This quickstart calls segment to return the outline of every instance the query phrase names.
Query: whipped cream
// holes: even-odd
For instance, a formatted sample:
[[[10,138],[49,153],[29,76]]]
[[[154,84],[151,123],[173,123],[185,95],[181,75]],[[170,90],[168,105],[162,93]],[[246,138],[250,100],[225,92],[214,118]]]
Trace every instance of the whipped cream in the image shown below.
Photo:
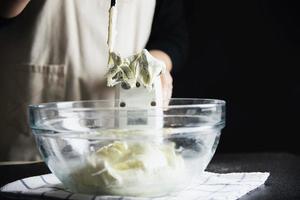
[[[182,157],[176,154],[174,143],[164,144],[157,144],[138,142],[133,142],[117,141],[104,146],[97,151],[87,156],[83,165],[72,173],[71,175],[78,184],[77,190],[84,192],[91,192],[100,194],[123,195],[129,195],[133,196],[142,195],[147,196],[160,194],[172,189],[179,183],[182,181],[185,175],[185,166]]]

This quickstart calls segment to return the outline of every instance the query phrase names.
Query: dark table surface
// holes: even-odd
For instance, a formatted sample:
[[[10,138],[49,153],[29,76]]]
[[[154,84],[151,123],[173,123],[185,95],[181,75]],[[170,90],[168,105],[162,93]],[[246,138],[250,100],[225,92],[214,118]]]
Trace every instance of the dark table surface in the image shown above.
[[[264,185],[263,185],[239,199],[242,200],[300,200],[300,156],[286,153],[250,153],[228,154],[216,154],[207,169],[209,171],[222,173],[237,172],[270,172],[270,176]],[[49,170],[44,163],[34,163],[30,164],[0,165],[0,187],[15,180],[22,178],[49,173]],[[4,199],[1,195],[0,199]]]

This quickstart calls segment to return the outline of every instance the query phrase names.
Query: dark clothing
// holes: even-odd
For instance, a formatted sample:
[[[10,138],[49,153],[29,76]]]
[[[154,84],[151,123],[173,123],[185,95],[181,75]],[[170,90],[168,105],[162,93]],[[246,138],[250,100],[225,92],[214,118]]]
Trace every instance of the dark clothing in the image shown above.
[[[171,59],[173,64],[173,68],[175,71],[183,65],[186,58],[188,54],[188,34],[186,24],[186,22],[182,0],[157,0],[153,23],[152,27],[152,31],[146,48],[150,50],[151,49],[156,49],[161,50],[165,52],[169,55]]]

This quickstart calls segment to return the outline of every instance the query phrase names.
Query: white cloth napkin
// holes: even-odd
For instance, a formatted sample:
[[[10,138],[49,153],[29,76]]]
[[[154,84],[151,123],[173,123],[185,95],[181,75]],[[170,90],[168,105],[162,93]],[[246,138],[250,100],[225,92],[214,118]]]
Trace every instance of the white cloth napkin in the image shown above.
[[[176,193],[173,193],[167,196],[156,198],[119,197],[113,196],[104,196],[86,195],[73,193],[64,188],[60,181],[52,174],[49,174],[22,179],[8,184],[0,188],[1,193],[7,196],[23,199],[56,199],[97,200],[143,200],[147,199],[162,200],[198,200],[202,199],[209,200],[233,200],[237,199],[265,183],[270,173],[252,172],[254,173],[234,173],[222,174],[207,172],[205,172],[199,179],[188,187],[181,191]]]

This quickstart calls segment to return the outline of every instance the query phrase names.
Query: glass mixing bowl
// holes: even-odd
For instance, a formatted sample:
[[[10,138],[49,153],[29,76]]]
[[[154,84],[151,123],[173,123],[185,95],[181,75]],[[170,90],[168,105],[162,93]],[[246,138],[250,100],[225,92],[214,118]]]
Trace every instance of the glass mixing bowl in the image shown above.
[[[117,100],[104,100],[49,103],[29,106],[30,120],[30,125],[40,153],[50,170],[60,179],[63,184],[73,192],[90,194],[107,195],[137,196],[150,197],[165,195],[171,192],[180,190],[187,186],[200,176],[207,166],[214,154],[217,147],[222,129],[225,125],[225,101],[213,99],[171,99],[168,106],[160,107],[154,105],[147,107],[127,107]]]

